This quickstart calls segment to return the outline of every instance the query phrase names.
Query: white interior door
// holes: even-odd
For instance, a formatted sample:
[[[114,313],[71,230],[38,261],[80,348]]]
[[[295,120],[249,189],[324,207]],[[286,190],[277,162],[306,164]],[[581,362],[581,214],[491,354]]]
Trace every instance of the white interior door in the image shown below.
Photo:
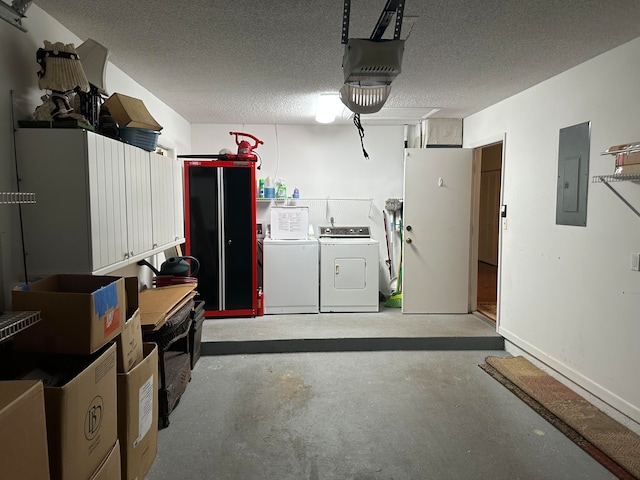
[[[403,250],[402,313],[468,313],[469,303],[469,270],[472,172],[472,150],[456,148],[435,148],[431,149],[405,149]]]

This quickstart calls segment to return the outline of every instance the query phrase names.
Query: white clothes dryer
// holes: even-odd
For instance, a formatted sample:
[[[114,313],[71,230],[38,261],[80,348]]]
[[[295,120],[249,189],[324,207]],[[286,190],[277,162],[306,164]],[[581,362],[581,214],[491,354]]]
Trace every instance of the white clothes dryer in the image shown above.
[[[320,247],[320,312],[379,312],[379,242],[370,238],[369,227],[320,227],[319,243]]]

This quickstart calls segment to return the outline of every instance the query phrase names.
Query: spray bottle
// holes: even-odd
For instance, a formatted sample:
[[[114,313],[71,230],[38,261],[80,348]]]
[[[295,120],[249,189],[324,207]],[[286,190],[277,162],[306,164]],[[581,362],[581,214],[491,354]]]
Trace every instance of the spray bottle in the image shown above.
[[[287,195],[286,190],[286,186],[283,180],[280,180],[277,191],[276,196],[276,198],[286,198]]]

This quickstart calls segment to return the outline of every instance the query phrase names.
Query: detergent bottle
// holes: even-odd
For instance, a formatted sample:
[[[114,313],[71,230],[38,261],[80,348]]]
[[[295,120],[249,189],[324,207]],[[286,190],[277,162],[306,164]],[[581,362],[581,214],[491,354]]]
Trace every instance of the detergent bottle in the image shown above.
[[[265,180],[264,191],[265,195],[263,196],[266,198],[275,198],[276,190],[273,181],[272,177],[268,176],[267,176]]]

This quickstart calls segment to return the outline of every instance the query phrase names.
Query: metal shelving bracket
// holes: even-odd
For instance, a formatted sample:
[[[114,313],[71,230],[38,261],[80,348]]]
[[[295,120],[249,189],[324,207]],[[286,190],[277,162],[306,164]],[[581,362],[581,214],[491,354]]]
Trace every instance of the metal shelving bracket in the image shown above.
[[[614,174],[612,175],[608,175],[594,176],[592,179],[592,183],[602,183],[606,186],[629,208],[640,218],[640,212],[633,206],[615,189],[609,183],[630,181],[633,182],[640,182],[640,174]]]

